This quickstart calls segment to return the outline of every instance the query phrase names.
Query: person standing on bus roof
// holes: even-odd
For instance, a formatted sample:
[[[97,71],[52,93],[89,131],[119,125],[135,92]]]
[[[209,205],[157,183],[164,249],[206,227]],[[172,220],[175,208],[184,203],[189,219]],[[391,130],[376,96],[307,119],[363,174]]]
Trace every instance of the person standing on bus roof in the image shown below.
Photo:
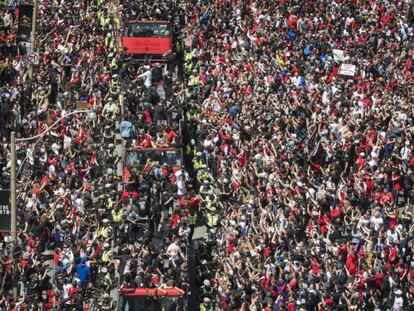
[[[145,66],[143,67],[146,71],[138,76],[139,79],[144,79],[144,85],[147,87],[145,88],[150,88],[152,84],[152,72],[149,66]]]

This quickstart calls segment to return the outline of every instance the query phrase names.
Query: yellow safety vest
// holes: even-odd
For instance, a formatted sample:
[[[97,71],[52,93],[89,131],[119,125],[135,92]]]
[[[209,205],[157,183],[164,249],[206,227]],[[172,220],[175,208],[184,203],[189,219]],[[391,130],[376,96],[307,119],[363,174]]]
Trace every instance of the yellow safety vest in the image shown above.
[[[189,82],[189,86],[195,86],[199,84],[199,77],[197,76],[192,75],[190,78]]]
[[[207,215],[208,221],[208,225],[212,227],[213,227],[217,226],[218,218],[219,217],[215,214],[211,215],[213,214],[209,214]]]
[[[200,161],[194,160],[194,169],[197,170],[201,169],[202,163],[201,159]]]
[[[196,214],[194,215],[190,215],[188,216],[189,220],[189,224],[191,225],[195,225],[197,221],[197,216]]]
[[[108,203],[108,209],[112,209],[113,207],[113,203],[111,198],[109,198],[108,201],[107,205]]]
[[[100,229],[99,234],[99,236],[102,236],[104,238],[108,238],[109,234],[109,227],[102,227],[104,228]]]
[[[112,213],[113,222],[120,222],[122,217],[122,213],[120,211],[116,212],[114,209],[111,213]]]
[[[212,208],[210,207],[214,204],[213,203],[210,199],[208,200],[206,200],[207,207],[210,208]]]
[[[209,178],[210,176],[208,172],[206,171],[200,171],[199,174],[198,179],[201,181]]]
[[[190,52],[185,52],[184,59],[186,62],[191,61],[192,59],[192,53]]]
[[[184,67],[185,67],[186,72],[191,72],[193,67],[193,64],[191,63],[186,63]]]
[[[111,255],[111,251],[109,249],[108,251],[104,251],[102,255],[101,260],[104,262],[109,262],[110,260]]]
[[[117,67],[117,62],[116,58],[113,58],[110,64],[110,68],[112,69],[116,69]]]

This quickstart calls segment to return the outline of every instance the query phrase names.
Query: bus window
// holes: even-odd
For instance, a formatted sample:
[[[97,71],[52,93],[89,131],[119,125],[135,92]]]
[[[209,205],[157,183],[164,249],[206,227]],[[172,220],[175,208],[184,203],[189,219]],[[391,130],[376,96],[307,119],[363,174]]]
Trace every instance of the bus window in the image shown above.
[[[134,37],[157,38],[162,37],[166,38],[171,36],[171,32],[169,26],[170,25],[166,23],[146,22],[129,22],[127,29],[127,37]]]

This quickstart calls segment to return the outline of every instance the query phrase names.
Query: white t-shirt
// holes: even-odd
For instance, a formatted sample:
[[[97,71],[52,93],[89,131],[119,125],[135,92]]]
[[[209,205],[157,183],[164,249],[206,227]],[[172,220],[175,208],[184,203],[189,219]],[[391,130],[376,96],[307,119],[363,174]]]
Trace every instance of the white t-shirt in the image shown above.
[[[374,225],[374,229],[377,231],[379,230],[381,226],[384,222],[382,217],[380,217],[372,216],[370,219],[370,223]]]
[[[138,78],[144,78],[144,84],[147,88],[151,87],[152,83],[152,74],[151,70],[149,70],[145,72],[144,73],[139,75]]]
[[[209,150],[211,147],[212,149],[213,143],[211,140],[206,139],[205,141],[204,139],[203,146],[205,150]]]
[[[403,306],[403,298],[400,296],[395,298],[393,306],[393,310],[398,311],[398,310],[402,310]]]
[[[185,181],[183,180],[178,180],[176,183],[176,184],[178,188],[177,194],[180,195],[185,195],[186,193],[186,188]]]
[[[64,284],[63,287],[63,299],[66,300],[69,298],[69,292],[72,286],[69,282],[68,284]],[[70,301],[69,300],[65,303],[70,304]]]
[[[400,155],[401,153],[401,157],[403,160],[407,160],[411,153],[411,151],[409,147],[405,146],[401,149]]]
[[[395,230],[393,234],[391,230],[387,230],[386,236],[387,240],[387,244],[390,245],[391,243],[395,243],[398,242],[398,235],[396,231]]]
[[[169,254],[171,260],[174,260],[178,259],[178,255],[180,250],[179,246],[175,243],[173,243],[169,245],[167,249],[167,254]]]

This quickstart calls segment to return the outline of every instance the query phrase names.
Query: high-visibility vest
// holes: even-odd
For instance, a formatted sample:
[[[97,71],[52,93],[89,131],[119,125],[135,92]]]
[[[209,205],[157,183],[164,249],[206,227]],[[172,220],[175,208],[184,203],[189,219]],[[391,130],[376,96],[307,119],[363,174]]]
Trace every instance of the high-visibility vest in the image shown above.
[[[219,217],[215,214],[210,214],[210,212],[207,216],[208,220],[208,225],[212,227],[213,227],[217,226],[218,218]]]
[[[196,156],[197,151],[196,146],[187,145],[186,148],[186,152],[185,150],[186,155],[191,155]]]
[[[195,225],[197,221],[197,216],[196,214],[194,215],[189,215],[188,217],[190,226],[191,225]]]
[[[206,171],[200,171],[199,174],[198,179],[201,181],[205,179],[208,179],[210,176],[208,172]]]
[[[113,203],[111,198],[109,198],[107,202],[108,209],[112,209],[113,207]]]
[[[111,255],[111,251],[109,249],[108,251],[104,251],[102,254],[101,259],[103,262],[109,262],[110,260]]]
[[[191,77],[190,75],[189,84],[187,85],[191,86],[195,86],[199,84],[199,77],[195,75],[192,75]]]
[[[110,68],[112,69],[116,69],[117,67],[117,62],[116,58],[113,58],[110,64]]]
[[[176,42],[176,46],[175,47],[176,53],[178,53],[182,51],[182,44],[180,42]]]
[[[198,160],[194,159],[194,165],[193,165],[195,170],[197,170],[201,169],[202,165],[203,162],[201,160],[197,161]]]
[[[112,210],[111,215],[112,213],[113,222],[120,222],[122,217],[122,213],[119,211]]]
[[[192,71],[193,65],[191,62],[189,63],[185,63],[184,68],[185,66],[185,71],[188,73]]]
[[[108,238],[109,234],[109,227],[104,227],[100,229],[99,234],[101,236],[104,238]]]
[[[105,40],[105,45],[108,46],[112,43],[112,38],[110,38],[106,37]]]
[[[214,307],[212,306],[206,306],[203,302],[200,306],[200,311],[213,311],[214,309]]]
[[[188,62],[192,60],[192,53],[187,51],[186,53],[185,51],[184,59],[187,63]]]

